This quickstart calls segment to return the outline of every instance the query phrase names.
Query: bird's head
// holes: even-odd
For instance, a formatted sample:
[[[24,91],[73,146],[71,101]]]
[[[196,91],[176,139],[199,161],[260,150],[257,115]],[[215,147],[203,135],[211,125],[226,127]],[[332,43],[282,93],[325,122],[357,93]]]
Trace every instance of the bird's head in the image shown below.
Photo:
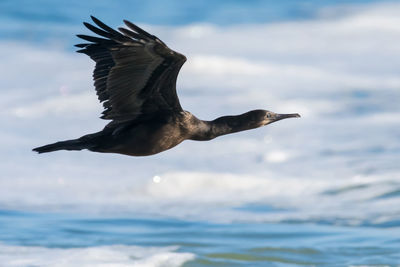
[[[292,118],[297,118],[301,116],[297,113],[287,114],[280,114],[276,113],[266,110],[254,110],[249,113],[251,113],[252,121],[258,122],[260,124],[257,126],[264,126],[269,124],[283,119]]]

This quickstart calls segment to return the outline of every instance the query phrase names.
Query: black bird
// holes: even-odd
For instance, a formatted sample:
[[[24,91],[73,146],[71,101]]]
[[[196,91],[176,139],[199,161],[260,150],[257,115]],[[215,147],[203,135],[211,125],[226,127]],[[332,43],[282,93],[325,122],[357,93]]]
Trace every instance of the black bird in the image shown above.
[[[185,56],[172,50],[156,36],[150,34],[129,21],[123,20],[128,28],[118,28],[119,32],[111,28],[92,16],[93,21],[97,27],[85,22],[87,28],[101,37],[96,37],[85,35],[76,35],[82,39],[89,42],[75,45],[80,48],[77,52],[86,54],[96,62],[93,79],[99,101],[103,104],[104,108],[101,118],[112,121],[101,131],[83,136],[77,139],[58,142],[32,149],[38,153],[42,153],[60,150],[78,150],[87,149],[94,152],[117,153],[133,156],[143,156],[152,155],[170,149],[185,140],[207,141],[223,135],[260,127],[285,118],[300,117],[300,114],[278,114],[265,110],[255,110],[236,116],[224,116],[211,121],[200,120],[189,112],[182,109],[176,91],[176,81],[180,69],[186,60]]]

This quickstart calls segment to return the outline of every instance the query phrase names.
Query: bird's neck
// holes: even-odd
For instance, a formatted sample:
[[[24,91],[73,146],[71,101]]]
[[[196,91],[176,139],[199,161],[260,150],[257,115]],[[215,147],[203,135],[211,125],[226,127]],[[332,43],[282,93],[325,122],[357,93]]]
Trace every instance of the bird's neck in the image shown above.
[[[226,116],[220,117],[212,121],[205,121],[197,119],[197,126],[191,132],[191,136],[189,139],[193,140],[204,141],[213,139],[219,136],[228,134],[247,130],[256,128],[261,126],[259,122],[255,122],[248,120],[248,116],[246,112],[245,114],[230,116]]]

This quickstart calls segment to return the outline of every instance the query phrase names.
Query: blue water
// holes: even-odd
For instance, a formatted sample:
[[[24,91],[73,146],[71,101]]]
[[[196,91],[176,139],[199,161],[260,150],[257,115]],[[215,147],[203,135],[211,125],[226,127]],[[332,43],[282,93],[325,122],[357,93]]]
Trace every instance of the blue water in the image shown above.
[[[173,0],[169,1],[156,0],[144,1],[128,1],[124,0],[110,1],[105,0],[99,1],[81,1],[75,0],[66,2],[46,0],[39,0],[34,2],[27,0],[2,0],[0,4],[0,31],[2,39],[14,39],[40,42],[57,39],[66,43],[66,47],[70,47],[76,39],[71,43],[72,35],[81,30],[80,23],[89,20],[89,15],[93,15],[104,20],[111,25],[119,25],[122,17],[137,22],[160,25],[182,25],[196,23],[206,23],[222,25],[261,23],[285,20],[302,20],[316,16],[318,10],[323,7],[346,4],[361,4],[382,1],[376,0],[352,0],[348,1],[338,0],[327,0],[323,1],[315,0],[300,1],[296,0],[276,1],[270,0],[262,1],[258,0],[244,1],[233,0],[215,1],[210,0],[192,1]]]
[[[2,17],[21,22],[31,22],[35,23],[46,22],[65,24],[73,24],[87,18],[91,14],[101,17],[105,17],[115,23],[119,22],[122,16],[136,21],[162,25],[169,24],[177,25],[201,22],[223,24],[246,23],[260,23],[281,20],[306,19],[315,15],[319,8],[329,6],[373,3],[383,1],[375,0],[328,0],[324,1],[312,0],[289,0],[279,1],[267,0],[263,1],[257,0],[243,1],[235,0],[213,1],[209,0],[191,1],[174,0],[170,1],[152,0],[144,2],[136,0],[126,1],[122,0],[112,1],[89,1],[85,2],[73,0],[66,3],[47,0],[40,0],[33,3],[28,0],[13,1],[5,0],[0,3]]]
[[[0,89],[2,93],[0,119],[0,230],[0,266],[367,266],[400,266],[400,74],[399,27],[400,1],[325,0],[247,1],[158,1],[27,1],[2,0],[0,4]],[[87,32],[80,22],[90,20],[90,15],[95,15],[114,27],[121,25],[122,19],[128,19],[154,31],[173,48],[189,57],[179,77],[178,92],[183,106],[201,118],[211,119],[224,114],[234,114],[265,106],[275,111],[301,113],[302,119],[278,123],[265,128],[224,137],[206,143],[186,142],[171,150],[151,157],[139,158],[83,152],[59,152],[39,156],[30,151],[31,147],[96,131],[105,125],[98,118],[100,111],[90,80],[93,65],[86,56],[74,54],[72,45],[79,41],[73,34]]]
[[[148,246],[164,246],[179,245],[179,252],[188,252],[197,254],[196,260],[187,262],[184,266],[294,266],[338,266],[361,265],[390,265],[400,260],[399,239],[400,229],[371,228],[367,227],[345,227],[309,224],[290,224],[286,223],[276,224],[253,223],[219,224],[200,221],[187,221],[157,218],[113,217],[91,217],[82,215],[16,212],[6,211],[1,211],[0,224],[1,228],[0,237],[2,241],[12,245],[35,246],[41,246],[53,248],[66,248],[100,246],[118,244]]]

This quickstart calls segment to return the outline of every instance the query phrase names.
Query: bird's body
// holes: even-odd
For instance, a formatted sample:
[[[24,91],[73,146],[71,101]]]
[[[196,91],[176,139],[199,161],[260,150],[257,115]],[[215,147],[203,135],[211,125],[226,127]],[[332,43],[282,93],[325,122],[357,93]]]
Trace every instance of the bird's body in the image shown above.
[[[133,156],[146,156],[156,154],[171,148],[177,145],[189,137],[190,135],[188,124],[188,118],[192,116],[190,113],[182,112],[177,114],[169,113],[159,114],[157,117],[150,120],[139,123],[129,123],[127,124],[108,131],[102,131],[102,143],[97,145],[89,150],[98,152],[117,153]]]
[[[255,128],[263,126],[281,119],[300,116],[296,114],[278,114],[264,110],[255,110],[236,116],[224,116],[211,121],[204,121],[197,118],[189,112],[182,109],[176,91],[176,81],[180,69],[186,60],[186,57],[170,49],[159,39],[126,20],[125,23],[129,29],[119,28],[120,32],[115,31],[97,19],[92,18],[99,28],[85,22],[86,27],[104,38],[81,35],[79,37],[92,43],[76,45],[82,49],[77,51],[89,55],[96,63],[93,77],[98,97],[105,109],[101,118],[112,121],[101,131],[93,134],[89,134],[73,140],[62,141],[33,149],[40,153],[62,150],[78,150],[87,149],[94,152],[117,153],[133,156],[146,156],[156,154],[169,149],[186,140],[206,141],[222,135]]]

